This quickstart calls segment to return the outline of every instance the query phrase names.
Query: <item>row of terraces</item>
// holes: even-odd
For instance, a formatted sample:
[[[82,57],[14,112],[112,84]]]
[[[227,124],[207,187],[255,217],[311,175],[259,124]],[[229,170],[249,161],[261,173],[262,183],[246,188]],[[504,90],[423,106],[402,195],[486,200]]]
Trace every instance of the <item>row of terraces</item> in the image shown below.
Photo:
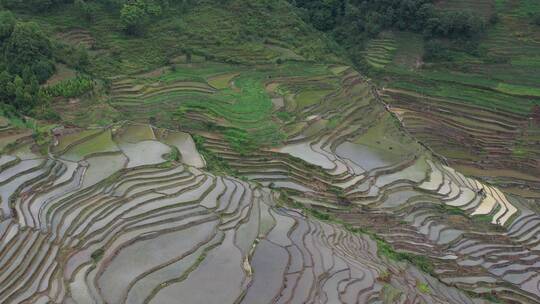
[[[240,175],[265,186],[284,192],[295,201],[330,214],[350,225],[375,232],[400,251],[429,256],[434,266],[433,272],[445,283],[457,286],[474,293],[488,296],[493,292],[506,301],[514,303],[534,303],[540,300],[538,268],[540,243],[538,236],[540,218],[527,202],[519,197],[507,194],[497,187],[464,175],[445,164],[440,158],[403,133],[400,127],[378,101],[368,82],[353,71],[342,69],[337,73],[342,77],[339,90],[314,100],[311,105],[295,112],[295,120],[284,125],[284,130],[291,130],[281,146],[260,149],[247,155],[235,151],[219,133],[199,132],[205,137],[204,147],[222,158]],[[290,78],[273,78],[269,87],[275,92],[273,98],[283,98],[283,108],[296,97],[278,89],[286,83],[291,87]],[[340,119],[330,129],[328,125],[333,117],[339,115]],[[289,128],[292,124],[300,127]]]
[[[536,177],[540,172],[540,130],[534,126],[535,122],[527,116],[461,104],[458,107],[456,101],[422,95],[407,91],[387,88],[381,92],[381,99],[390,106],[390,110],[397,116],[406,129],[435,150],[447,156],[451,163],[471,174],[485,176],[505,186],[511,192],[527,197],[537,197],[540,186]]]
[[[260,184],[226,176],[217,176],[205,171],[205,163],[189,134],[155,128],[148,125],[123,123],[104,129],[75,130],[67,129],[58,132],[47,156],[16,147],[0,157],[1,216],[0,225],[0,303],[178,303],[178,298],[187,303],[376,303],[380,302],[401,303],[419,302],[438,303],[482,303],[407,264],[394,262],[378,255],[377,243],[367,235],[351,232],[336,224],[307,217],[302,211],[278,205],[281,194]],[[29,144],[18,140],[17,145]]]

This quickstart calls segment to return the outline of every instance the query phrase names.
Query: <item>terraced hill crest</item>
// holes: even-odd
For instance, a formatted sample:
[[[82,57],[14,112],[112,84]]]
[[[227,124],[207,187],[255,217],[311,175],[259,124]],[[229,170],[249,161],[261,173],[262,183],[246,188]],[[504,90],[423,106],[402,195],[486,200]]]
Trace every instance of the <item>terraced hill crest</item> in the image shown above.
[[[291,1],[279,0],[173,1],[62,1],[2,1],[0,5],[0,53],[20,56],[0,56],[0,303],[150,303],[215,304],[310,303],[316,304],[411,303],[540,303],[540,170],[540,115],[538,83],[538,32],[534,14],[540,7],[532,0]],[[408,25],[412,22],[427,26],[447,25],[449,30],[472,35],[461,39]],[[438,61],[427,56],[438,49],[442,54]],[[47,9],[31,11],[39,2]],[[33,58],[25,58],[26,51],[36,51]],[[20,68],[11,64],[22,58]]]

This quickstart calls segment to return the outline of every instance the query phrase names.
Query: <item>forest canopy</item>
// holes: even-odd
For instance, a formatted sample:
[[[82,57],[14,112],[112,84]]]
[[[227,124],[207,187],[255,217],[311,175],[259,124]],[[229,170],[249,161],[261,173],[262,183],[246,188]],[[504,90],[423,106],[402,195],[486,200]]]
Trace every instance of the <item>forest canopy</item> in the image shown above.
[[[426,59],[442,59],[446,57],[442,55],[449,45],[460,48],[465,48],[469,51],[477,47],[472,41],[483,33],[486,27],[486,20],[467,11],[447,11],[437,10],[433,4],[433,0],[289,0],[298,10],[303,19],[319,30],[329,33],[348,51],[353,61],[358,64],[357,58],[362,58],[361,53],[367,41],[385,30],[399,30],[420,33],[431,47],[427,49]],[[440,41],[447,40],[446,44]]]

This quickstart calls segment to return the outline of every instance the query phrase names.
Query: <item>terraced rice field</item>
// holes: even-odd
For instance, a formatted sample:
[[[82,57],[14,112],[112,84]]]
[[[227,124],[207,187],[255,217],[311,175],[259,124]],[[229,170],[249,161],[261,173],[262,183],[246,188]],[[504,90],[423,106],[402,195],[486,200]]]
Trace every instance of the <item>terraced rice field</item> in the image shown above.
[[[168,161],[164,158],[173,148],[157,139],[165,134],[169,143],[181,134],[144,125],[123,124],[98,132],[111,135],[113,148],[104,146],[73,161],[69,150],[87,150],[80,147],[100,136],[85,131],[59,137],[56,147],[67,147],[45,157],[22,159],[16,155],[1,155],[2,218],[0,225],[2,248],[0,259],[2,264],[0,296],[2,303],[37,302],[176,303],[180,297],[187,303],[277,302],[298,303],[309,301],[350,303],[394,299],[452,303],[473,303],[466,294],[446,285],[410,266],[393,262],[377,256],[377,243],[365,235],[354,234],[337,225],[306,217],[303,212],[278,205],[279,193],[256,184],[225,176],[216,176],[183,159],[194,159],[195,147],[184,143],[176,146],[181,156],[179,161]],[[416,288],[420,285],[429,292],[422,294]]]
[[[54,129],[54,140],[45,155],[36,150],[31,133],[3,122],[0,138],[6,145],[0,160],[0,265],[0,302],[135,303],[223,303],[488,303],[480,297],[495,298],[508,303],[537,303],[540,299],[540,217],[533,205],[486,182],[461,174],[403,130],[393,115],[406,121],[407,109],[387,108],[370,82],[348,66],[298,64],[231,69],[226,65],[181,66],[121,77],[113,81],[110,104],[136,122],[120,122],[101,129]],[[230,130],[264,138],[248,153],[237,148]],[[270,125],[280,134],[280,141],[270,142],[258,130],[268,130]],[[153,116],[157,124],[174,122],[182,132],[146,124]],[[213,171],[216,161],[226,164],[234,176]],[[506,123],[488,120],[476,122],[507,130]],[[218,125],[207,129],[194,128],[197,122]]]
[[[61,33],[58,36],[59,40],[63,41],[66,43],[79,47],[89,48],[87,49],[93,48],[96,42],[95,38],[93,38],[91,33],[84,29],[71,29],[71,30]]]
[[[367,47],[366,52],[365,59],[369,65],[375,68],[382,69],[393,60],[393,56],[397,48],[397,46],[392,34],[390,33],[384,33],[386,34],[381,34],[380,38],[375,39],[371,40]]]

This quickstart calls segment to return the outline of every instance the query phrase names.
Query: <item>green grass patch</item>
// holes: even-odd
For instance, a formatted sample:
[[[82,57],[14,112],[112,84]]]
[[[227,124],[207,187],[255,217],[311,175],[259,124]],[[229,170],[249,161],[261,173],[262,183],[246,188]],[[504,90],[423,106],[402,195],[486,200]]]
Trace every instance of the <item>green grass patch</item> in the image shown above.
[[[425,283],[419,282],[417,282],[416,287],[418,290],[419,291],[424,294],[431,294],[431,290],[429,286]]]
[[[429,274],[435,275],[433,263],[426,257],[417,255],[411,253],[401,252],[395,251],[391,245],[379,237],[376,237],[378,252],[379,255],[386,257],[391,260],[402,262],[408,262],[414,265],[423,271]]]
[[[118,149],[115,143],[113,142],[110,129],[107,129],[100,134],[96,136],[91,139],[81,143],[69,149],[65,154],[67,157],[83,158],[95,153],[114,151]]]
[[[327,128],[330,129],[335,129],[339,124],[342,120],[342,117],[340,115],[336,115],[329,119],[327,124],[326,125]]]
[[[227,74],[216,75],[218,76],[213,76],[208,78],[208,83],[213,87],[217,89],[225,89],[229,87],[229,84],[231,80],[235,77],[239,75],[238,73],[225,73]]]
[[[444,204],[439,204],[441,205],[437,205],[440,210],[441,213],[448,215],[457,215],[467,217],[469,216],[461,209],[457,207],[451,206]]]
[[[294,120],[295,116],[292,113],[284,111],[280,111],[275,113],[276,117],[278,117],[281,121],[286,122],[288,122]]]
[[[417,80],[399,81],[392,82],[392,87],[415,92],[421,95],[433,96],[438,98],[447,99],[449,103],[464,103],[473,105],[488,109],[513,112],[513,113],[529,115],[531,109],[537,102],[526,98],[522,98],[501,93],[486,89],[464,85],[456,83],[449,83],[437,82],[430,85],[425,85],[419,84]]]
[[[54,147],[53,151],[62,151],[72,144],[89,136],[95,135],[96,134],[100,132],[100,130],[98,129],[87,129],[89,130],[84,130],[80,132],[75,133],[66,135],[61,137],[58,143],[59,144]]]
[[[175,163],[179,161],[181,156],[180,152],[176,146],[174,146],[170,145],[171,152],[166,155],[165,156],[166,162],[160,164],[158,167],[163,168],[168,168],[172,167]]]
[[[528,96],[540,97],[540,88],[531,87],[518,85],[515,85],[503,83],[499,83],[496,87],[496,90],[500,91],[504,93],[515,95]],[[540,104],[540,101],[538,101],[538,104]]]

